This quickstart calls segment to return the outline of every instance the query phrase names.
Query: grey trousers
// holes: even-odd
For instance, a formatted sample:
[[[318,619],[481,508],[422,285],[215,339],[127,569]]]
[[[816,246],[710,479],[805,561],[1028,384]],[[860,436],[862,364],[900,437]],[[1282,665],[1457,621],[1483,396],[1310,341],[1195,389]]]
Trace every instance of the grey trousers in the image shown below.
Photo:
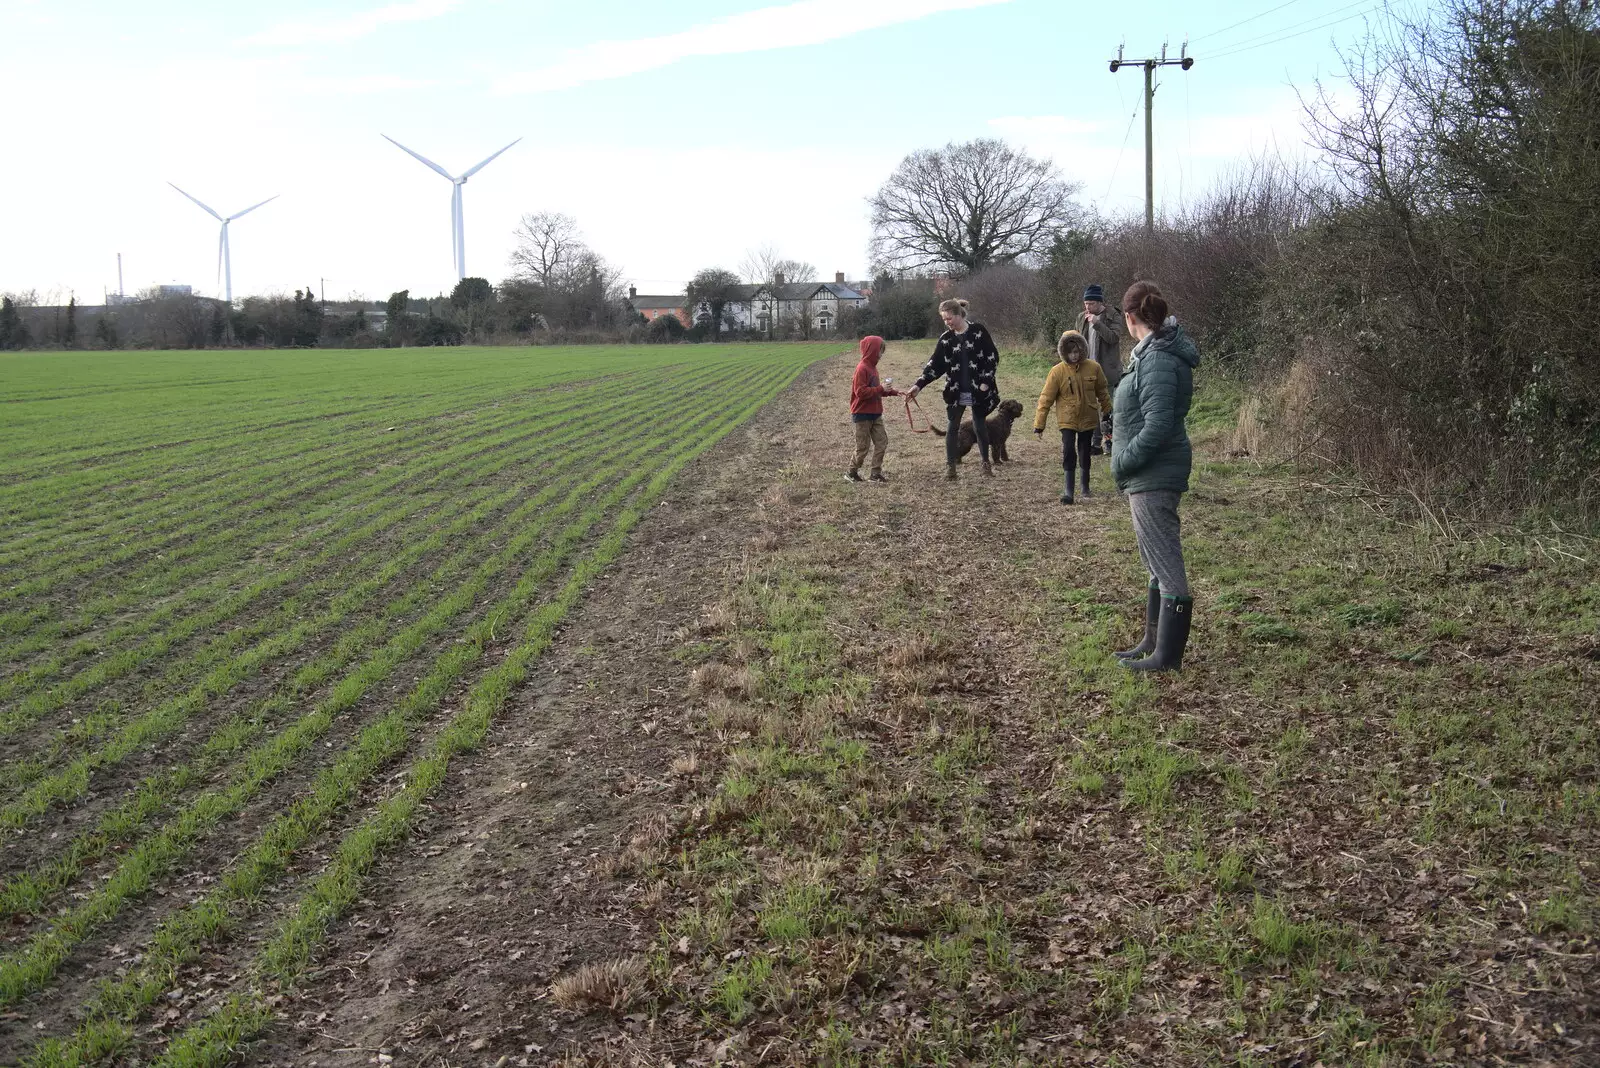
[[[1158,582],[1162,596],[1185,597],[1190,595],[1184,564],[1180,539],[1181,525],[1178,509],[1181,494],[1169,490],[1128,494],[1133,524],[1140,554],[1151,576]]]

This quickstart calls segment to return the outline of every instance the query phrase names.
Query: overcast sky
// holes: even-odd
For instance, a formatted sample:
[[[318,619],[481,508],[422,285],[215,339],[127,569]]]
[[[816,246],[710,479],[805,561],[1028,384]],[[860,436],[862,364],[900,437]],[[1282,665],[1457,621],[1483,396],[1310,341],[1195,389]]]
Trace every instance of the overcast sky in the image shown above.
[[[327,298],[447,291],[452,284],[448,182],[379,137],[385,133],[458,174],[515,138],[523,139],[464,187],[468,273],[502,279],[520,214],[551,209],[576,216],[589,243],[646,292],[669,292],[702,266],[737,267],[747,249],[767,242],[831,275],[867,272],[867,198],[908,151],[992,135],[1053,160],[1103,212],[1139,211],[1143,193],[1139,71],[1110,74],[1105,63],[1124,42],[1129,59],[1191,40],[1195,68],[1164,73],[1155,110],[1158,203],[1175,206],[1252,152],[1302,150],[1297,92],[1340,73],[1335,44],[1358,37],[1374,0],[1149,1],[1133,6],[1048,0],[812,0],[763,6],[760,0],[361,0],[227,4],[182,0],[0,0],[0,144],[0,289],[95,302],[116,285],[116,252],[124,253],[126,290],[175,281],[217,294],[217,224],[167,185],[173,182],[226,215],[276,194],[279,198],[231,226],[235,296],[325,285]]]

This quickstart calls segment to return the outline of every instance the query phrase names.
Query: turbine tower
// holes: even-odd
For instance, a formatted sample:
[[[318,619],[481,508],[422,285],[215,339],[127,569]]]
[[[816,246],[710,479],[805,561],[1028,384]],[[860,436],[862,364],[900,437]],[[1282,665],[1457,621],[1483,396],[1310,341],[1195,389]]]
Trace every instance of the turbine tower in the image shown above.
[[[230,306],[233,304],[231,277],[231,258],[229,242],[229,223],[275,199],[276,195],[225,218],[207,205],[175,185],[169,182],[172,187],[220,222],[219,252],[218,271],[220,280],[225,277],[225,297]]]
[[[505,151],[519,142],[520,137],[458,176],[453,175],[437,164],[386,135],[381,136],[438,174],[452,182],[453,188],[451,207],[453,260],[459,280],[466,277],[464,243],[464,228],[462,188],[468,179]]]

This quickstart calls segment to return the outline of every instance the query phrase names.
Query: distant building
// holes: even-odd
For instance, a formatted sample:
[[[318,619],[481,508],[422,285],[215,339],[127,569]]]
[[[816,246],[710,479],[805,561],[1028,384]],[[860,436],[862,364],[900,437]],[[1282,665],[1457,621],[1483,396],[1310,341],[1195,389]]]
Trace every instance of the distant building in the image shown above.
[[[648,321],[653,321],[661,316],[670,314],[676,316],[687,328],[690,324],[688,314],[684,307],[686,300],[684,295],[639,295],[635,287],[630,286],[628,292],[628,303],[633,310],[644,317]]]
[[[724,308],[722,330],[774,333],[802,319],[809,319],[812,331],[825,332],[837,329],[839,315],[847,309],[863,307],[869,303],[869,296],[844,281],[844,272],[837,272],[834,282],[787,282],[780,276],[771,284],[748,284],[731,287],[728,301]],[[644,296],[630,286],[628,303],[649,321],[668,313],[675,315],[687,326],[710,320],[711,308],[704,300],[694,307],[692,321],[683,295]]]

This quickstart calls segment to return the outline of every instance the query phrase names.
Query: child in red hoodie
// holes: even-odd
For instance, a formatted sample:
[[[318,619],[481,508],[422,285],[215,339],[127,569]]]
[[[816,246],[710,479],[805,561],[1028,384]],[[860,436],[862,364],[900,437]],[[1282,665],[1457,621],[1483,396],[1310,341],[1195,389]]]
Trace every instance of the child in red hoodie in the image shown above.
[[[870,448],[873,454],[870,481],[881,483],[888,482],[881,470],[889,438],[883,423],[883,396],[901,396],[901,392],[880,381],[876,370],[885,344],[880,336],[866,336],[860,342],[861,359],[855,370],[852,382],[850,406],[855,445],[854,460],[846,476],[849,481],[861,482],[860,468]]]

